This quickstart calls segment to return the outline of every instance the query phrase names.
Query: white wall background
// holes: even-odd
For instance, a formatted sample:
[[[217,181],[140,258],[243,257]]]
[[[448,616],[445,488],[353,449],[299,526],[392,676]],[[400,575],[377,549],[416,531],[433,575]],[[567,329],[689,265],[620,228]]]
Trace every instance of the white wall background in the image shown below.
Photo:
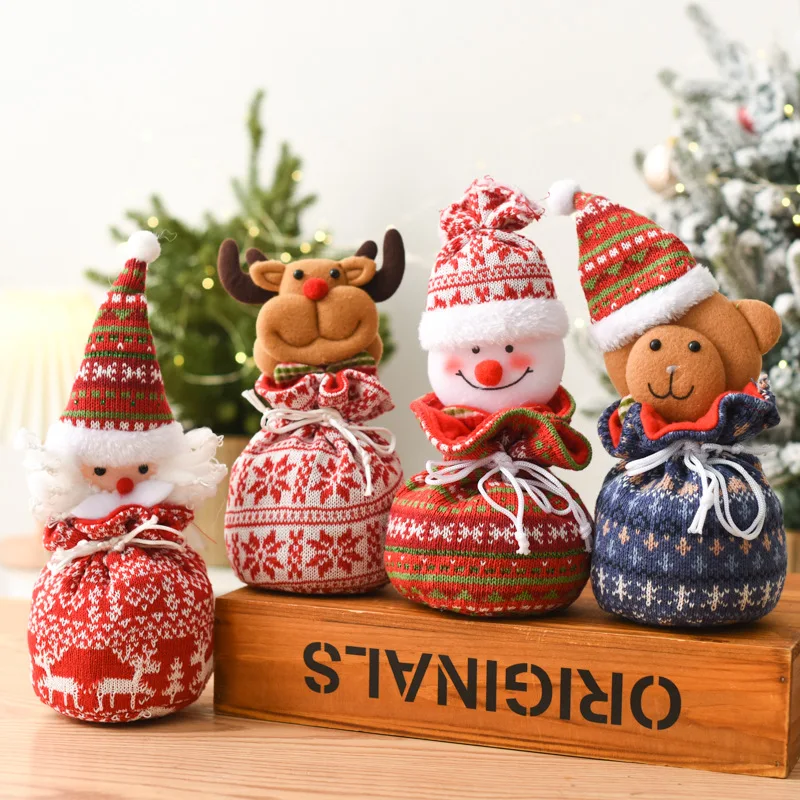
[[[126,208],[143,206],[149,193],[157,190],[179,216],[196,220],[206,208],[222,213],[233,207],[228,178],[243,171],[247,151],[242,119],[255,88],[266,87],[267,171],[280,139],[287,139],[304,158],[304,185],[322,198],[306,217],[307,230],[329,225],[340,247],[380,236],[388,223],[401,229],[411,255],[408,279],[387,306],[402,348],[382,373],[399,407],[385,422],[397,432],[406,471],[417,471],[433,454],[406,406],[426,389],[425,362],[414,335],[429,270],[437,249],[437,210],[457,198],[474,176],[488,172],[541,198],[552,180],[570,175],[585,187],[644,210],[653,200],[632,166],[632,151],[664,140],[670,133],[671,102],[656,82],[655,73],[665,65],[691,75],[712,74],[712,67],[679,2],[634,0],[492,0],[407,0],[390,4],[364,0],[181,2],[53,2],[3,3],[0,12],[0,270],[3,286],[77,287],[85,264],[117,267],[107,229]],[[707,0],[706,7],[729,32],[757,50],[776,41],[797,50],[800,10],[791,0]],[[548,257],[559,294],[574,318],[586,315],[577,279],[575,233],[569,220],[543,220],[529,231]],[[5,447],[0,453],[0,533],[28,527],[18,456]],[[597,393],[592,378],[573,351],[564,384],[584,403]],[[610,461],[598,451],[594,465],[573,482],[590,505]],[[578,426],[594,439],[594,419],[577,417]]]

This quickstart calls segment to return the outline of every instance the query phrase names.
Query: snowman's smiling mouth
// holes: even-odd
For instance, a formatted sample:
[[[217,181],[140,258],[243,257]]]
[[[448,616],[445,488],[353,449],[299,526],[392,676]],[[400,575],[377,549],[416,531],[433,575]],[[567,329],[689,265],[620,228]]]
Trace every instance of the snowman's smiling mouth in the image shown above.
[[[528,374],[533,373],[534,370],[528,367],[519,378],[507,384],[500,386],[485,386],[477,385],[468,380],[461,370],[458,370],[455,374],[463,379],[470,387],[484,391],[489,391],[500,390],[511,387],[521,382]]]

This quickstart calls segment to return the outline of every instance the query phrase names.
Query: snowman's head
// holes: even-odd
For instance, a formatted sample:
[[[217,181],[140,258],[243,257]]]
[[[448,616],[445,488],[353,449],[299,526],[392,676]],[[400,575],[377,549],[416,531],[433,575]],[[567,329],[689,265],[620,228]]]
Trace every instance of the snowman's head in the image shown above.
[[[441,402],[446,406],[468,406],[494,413],[502,409],[549,402],[556,392],[561,382],[565,360],[564,342],[560,337],[525,339],[504,344],[476,344],[455,349],[430,349],[428,357],[428,374],[430,385]]]

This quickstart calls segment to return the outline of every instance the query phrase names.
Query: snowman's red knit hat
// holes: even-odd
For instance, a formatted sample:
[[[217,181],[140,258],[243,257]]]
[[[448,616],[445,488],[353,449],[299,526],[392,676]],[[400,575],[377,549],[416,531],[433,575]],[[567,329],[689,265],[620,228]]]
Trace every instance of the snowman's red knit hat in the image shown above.
[[[686,246],[679,238],[638,213],[598,195],[583,192],[575,181],[565,180],[552,185],[549,193],[548,208],[552,213],[566,215],[574,212],[579,243],[579,275],[590,312],[592,338],[603,352],[614,351],[624,346],[653,327],[673,321],[718,291],[718,282],[706,267],[698,265]]]
[[[545,211],[519,191],[486,176],[473,182],[460,200],[440,213],[440,230],[444,244],[438,255],[429,281],[427,303],[419,328],[419,338],[423,349],[455,349],[472,344],[499,344],[527,338],[564,337],[568,330],[568,318],[563,304],[557,300],[551,274],[542,253],[534,243],[517,232],[542,216]]]
[[[128,239],[126,263],[100,308],[88,340],[83,361],[76,376],[67,406],[59,421],[49,428],[45,446],[76,456],[86,463],[107,466],[125,465],[159,459],[171,454],[183,436],[182,427],[175,421],[167,399],[150,328],[144,291],[147,265],[160,255],[160,246],[155,234],[139,230]]]

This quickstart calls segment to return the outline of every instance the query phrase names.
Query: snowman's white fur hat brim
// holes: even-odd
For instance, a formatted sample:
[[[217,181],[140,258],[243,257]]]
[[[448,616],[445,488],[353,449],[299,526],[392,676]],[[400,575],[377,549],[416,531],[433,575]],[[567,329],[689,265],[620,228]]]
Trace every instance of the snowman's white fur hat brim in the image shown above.
[[[592,324],[590,328],[590,336],[602,352],[609,352],[618,350],[645,333],[648,329],[675,321],[695,306],[718,291],[718,283],[708,268],[698,265],[677,279],[657,289],[642,295],[606,317]]]
[[[562,338],[566,336],[569,326],[566,309],[559,300],[545,298],[530,298],[513,300],[500,300],[424,311],[419,327],[419,338],[422,348],[427,351],[435,349],[455,349],[478,344],[507,344],[527,339]]]
[[[44,444],[45,448],[71,457],[90,465],[116,467],[160,461],[177,453],[181,447],[184,435],[182,427],[177,421],[151,429],[126,431],[87,427],[79,427],[60,419],[49,428]]]

